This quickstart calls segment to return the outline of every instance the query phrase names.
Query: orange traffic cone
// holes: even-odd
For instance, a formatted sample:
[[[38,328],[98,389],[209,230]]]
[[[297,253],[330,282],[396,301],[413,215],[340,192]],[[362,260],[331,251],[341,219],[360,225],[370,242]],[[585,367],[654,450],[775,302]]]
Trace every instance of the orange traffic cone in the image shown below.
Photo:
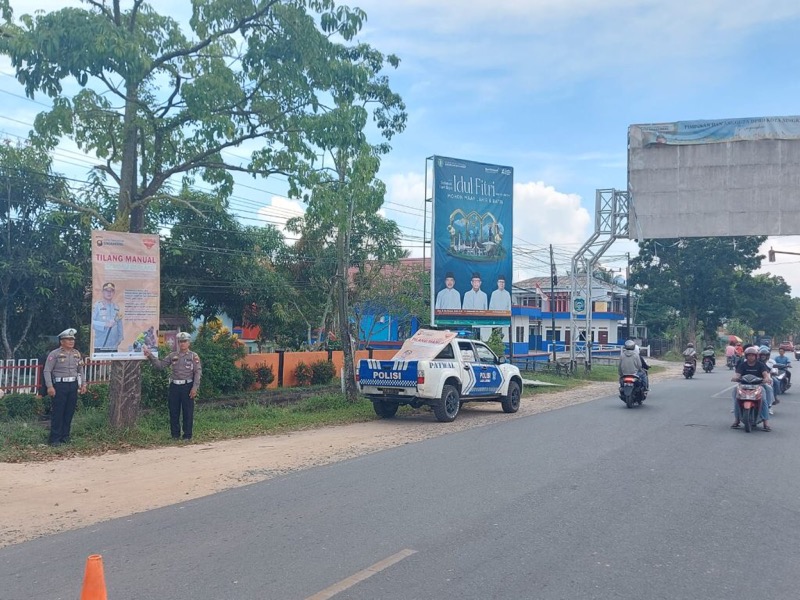
[[[81,593],[80,600],[108,600],[104,576],[102,556],[98,554],[88,556],[86,564],[84,579]]]

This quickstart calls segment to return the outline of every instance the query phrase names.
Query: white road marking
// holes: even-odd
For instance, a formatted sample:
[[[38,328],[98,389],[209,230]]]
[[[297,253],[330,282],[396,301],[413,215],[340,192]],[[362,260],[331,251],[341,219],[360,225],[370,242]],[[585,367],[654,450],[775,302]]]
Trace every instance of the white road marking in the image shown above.
[[[737,386],[736,385],[735,383],[734,385],[730,386],[719,392],[711,396],[713,398],[728,397],[730,399],[731,395],[730,391]]]
[[[308,600],[328,600],[332,598],[336,595],[346,590],[408,557],[416,553],[416,550],[405,549],[363,570],[358,572],[305,599]]]

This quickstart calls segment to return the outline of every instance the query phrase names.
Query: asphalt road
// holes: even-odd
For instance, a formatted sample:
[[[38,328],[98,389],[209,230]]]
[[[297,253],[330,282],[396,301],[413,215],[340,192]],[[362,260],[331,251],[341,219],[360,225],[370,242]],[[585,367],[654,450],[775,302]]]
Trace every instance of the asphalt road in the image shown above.
[[[74,600],[79,594],[85,560],[90,553],[103,554],[110,600],[265,600],[632,599],[797,599],[800,586],[800,518],[799,387],[782,397],[770,433],[731,431],[730,372],[723,367],[711,373],[656,383],[644,407],[628,409],[614,397],[448,435],[225,492],[194,501],[0,549],[0,598],[4,600]]]

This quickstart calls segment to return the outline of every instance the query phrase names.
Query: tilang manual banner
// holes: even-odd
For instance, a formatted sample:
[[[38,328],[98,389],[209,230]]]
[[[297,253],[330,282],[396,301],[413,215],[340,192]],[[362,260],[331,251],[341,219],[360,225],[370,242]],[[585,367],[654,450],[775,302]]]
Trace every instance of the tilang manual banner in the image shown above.
[[[160,308],[160,248],[158,235],[92,231],[92,286],[91,359],[120,360],[144,359],[143,346],[157,348]]]
[[[432,283],[432,320],[436,325],[453,326],[509,326],[511,322],[513,202],[513,168],[444,157],[434,156],[433,161],[433,242]]]

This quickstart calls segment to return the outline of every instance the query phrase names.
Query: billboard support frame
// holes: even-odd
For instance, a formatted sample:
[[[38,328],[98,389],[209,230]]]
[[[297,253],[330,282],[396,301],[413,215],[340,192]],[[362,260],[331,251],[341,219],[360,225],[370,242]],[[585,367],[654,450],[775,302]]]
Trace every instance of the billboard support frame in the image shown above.
[[[431,221],[433,218],[433,205],[434,195],[433,172],[433,163],[435,156],[428,156],[425,162],[424,199],[423,232],[422,254],[423,262],[423,271],[425,268],[426,252],[426,244],[429,244],[431,249],[431,256],[429,270],[430,281],[433,281],[434,266],[433,237],[433,224],[431,224],[430,233],[430,240],[428,237],[428,207],[431,206]],[[429,284],[428,288],[430,308],[430,323],[432,327],[435,322],[434,309],[435,311],[435,292],[433,286]]]
[[[574,368],[579,357],[583,358],[586,370],[591,370],[591,355],[592,343],[591,334],[593,302],[593,274],[599,260],[617,239],[628,239],[630,193],[626,191],[610,188],[596,190],[595,211],[595,231],[572,258],[570,307],[571,321],[570,362]],[[575,311],[575,301],[579,298],[584,298],[584,317]],[[579,346],[583,334],[583,347]]]

